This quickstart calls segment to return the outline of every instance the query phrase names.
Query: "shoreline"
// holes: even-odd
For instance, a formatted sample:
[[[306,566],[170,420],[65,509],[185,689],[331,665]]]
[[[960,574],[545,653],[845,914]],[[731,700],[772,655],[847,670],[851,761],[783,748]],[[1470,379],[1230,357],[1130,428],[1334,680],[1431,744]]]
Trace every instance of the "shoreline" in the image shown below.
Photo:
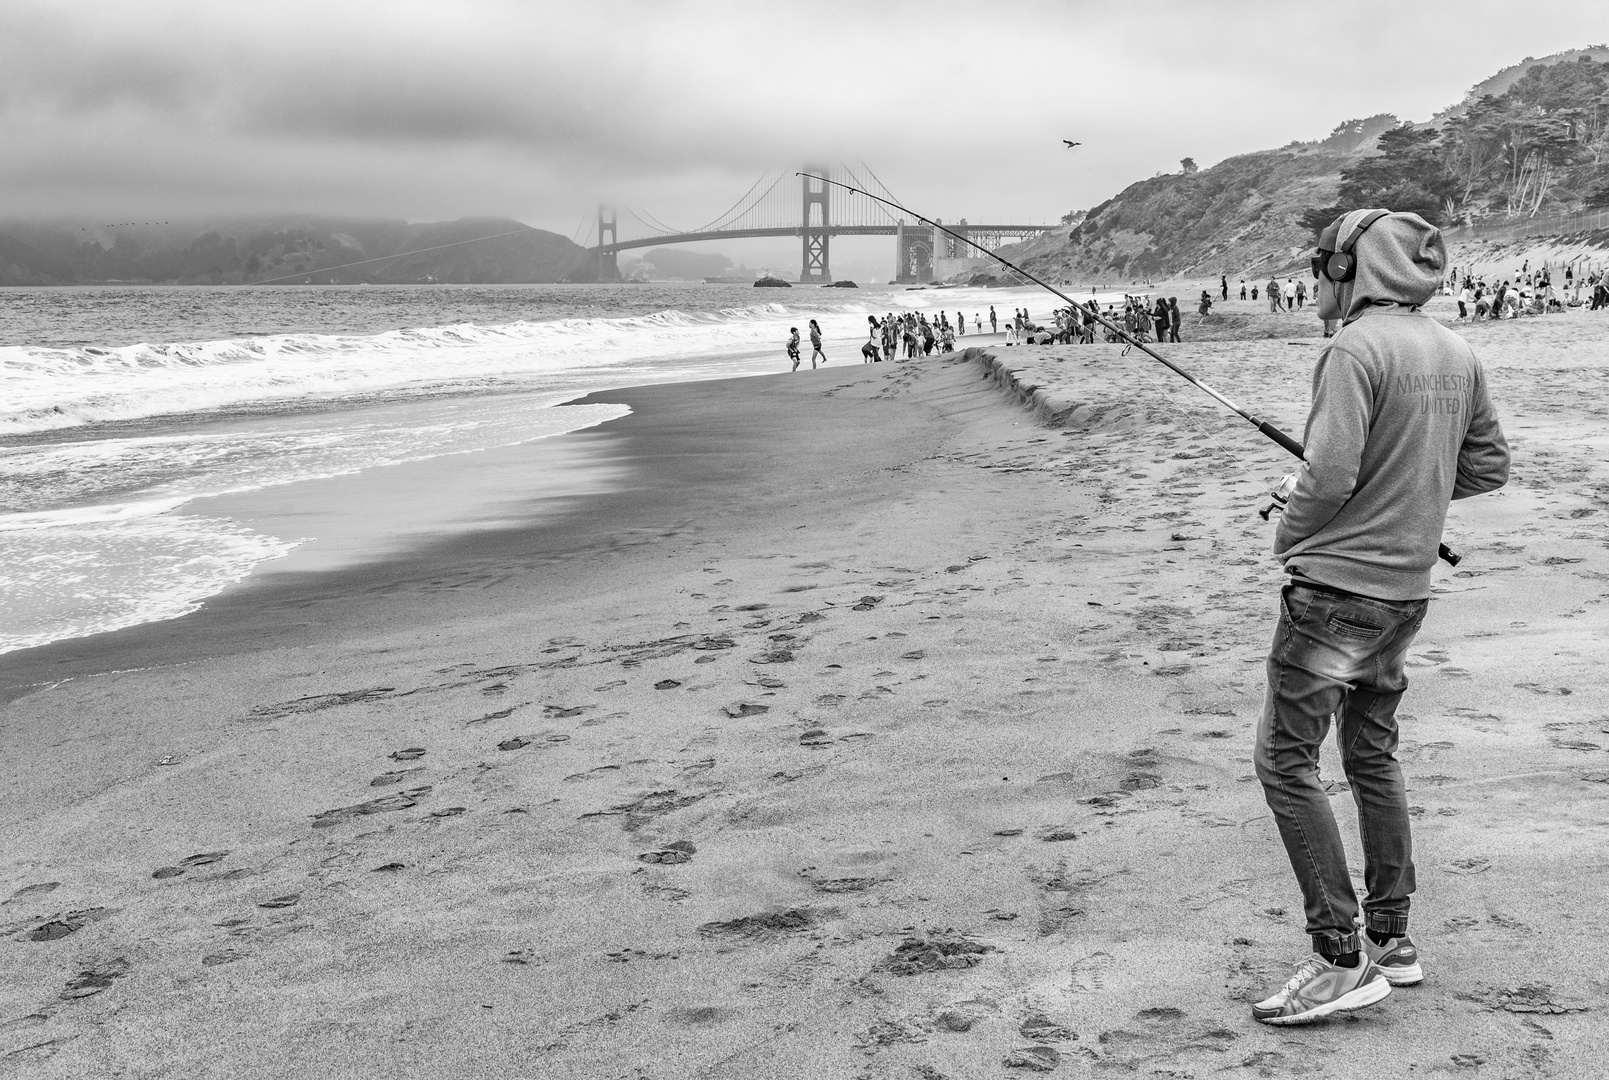
[[[704,1076],[997,1075],[1003,1062],[1241,1075],[1288,1069],[1346,1040],[1356,1070],[1435,1069],[1476,1050],[1493,1066],[1586,1076],[1609,1047],[1596,1015],[1600,829],[1609,816],[1609,760],[1597,715],[1606,680],[1587,642],[1607,636],[1605,526],[1593,495],[1609,471],[1595,454],[1599,333],[1583,348],[1581,320],[1472,328],[1517,455],[1512,492],[1462,505],[1448,527],[1469,556],[1460,571],[1438,570],[1432,615],[1413,651],[1403,742],[1421,868],[1415,913],[1432,974],[1345,1025],[1270,1030],[1246,1013],[1305,947],[1297,891],[1247,762],[1279,577],[1245,469],[1278,476],[1284,452],[1170,387],[1175,403],[1107,346],[994,350],[996,368],[1054,401],[1085,403],[1049,427],[995,386],[980,362],[956,357],[594,393],[582,401],[629,403],[632,415],[566,437],[629,470],[627,484],[532,525],[456,537],[381,563],[287,578],[197,616],[47,648],[27,665],[42,681],[111,664],[144,668],[37,688],[0,708],[0,763],[16,780],[0,837],[10,935],[0,943],[0,1051],[47,1077],[132,1068],[155,1043],[188,1075],[316,1076],[357,1060],[375,1074],[598,1076],[633,1070]],[[1316,341],[1260,340],[1179,346],[1181,360],[1288,431],[1300,424]],[[1508,1004],[1546,1003],[1542,1035]],[[1336,804],[1353,857],[1361,850],[1340,788]],[[55,939],[27,940],[52,920],[72,929]]]

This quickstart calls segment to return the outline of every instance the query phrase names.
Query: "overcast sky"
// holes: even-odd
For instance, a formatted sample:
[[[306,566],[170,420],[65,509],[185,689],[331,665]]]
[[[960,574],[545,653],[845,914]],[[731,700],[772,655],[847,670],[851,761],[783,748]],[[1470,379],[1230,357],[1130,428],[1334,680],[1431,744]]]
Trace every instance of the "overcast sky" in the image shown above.
[[[0,0],[0,216],[65,214],[120,218],[293,210],[433,219],[502,214],[571,236],[605,198],[643,207],[676,228],[712,219],[765,170],[829,158],[864,159],[901,198],[929,216],[1045,221],[1093,204],[1191,154],[1203,166],[1237,153],[1323,136],[1341,119],[1384,111],[1423,120],[1490,74],[1521,59],[1609,40],[1609,5],[1600,0],[1553,0],[1541,9],[1507,2],[1141,2],[701,3],[517,2],[513,0],[184,2],[161,0]]]

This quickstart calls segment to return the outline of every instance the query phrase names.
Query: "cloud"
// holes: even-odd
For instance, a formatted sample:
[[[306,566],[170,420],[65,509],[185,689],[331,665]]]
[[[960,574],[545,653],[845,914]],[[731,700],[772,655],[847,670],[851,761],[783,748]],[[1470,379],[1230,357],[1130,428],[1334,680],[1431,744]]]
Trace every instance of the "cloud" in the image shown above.
[[[21,212],[299,210],[437,217],[500,212],[568,232],[604,198],[619,198],[686,221],[710,218],[764,170],[814,160],[865,159],[900,193],[936,215],[1049,220],[1191,155],[1201,162],[1325,133],[1343,118],[1385,110],[1422,117],[1501,65],[1575,43],[1568,27],[1591,6],[1566,0],[1557,18],[1514,26],[1484,5],[1359,3],[1341,28],[1322,11],[1229,0],[1224,3],[587,3],[462,0],[452,3],[280,0],[273,4],[10,0],[0,11],[0,181]],[[1063,136],[1086,144],[1068,154]]]

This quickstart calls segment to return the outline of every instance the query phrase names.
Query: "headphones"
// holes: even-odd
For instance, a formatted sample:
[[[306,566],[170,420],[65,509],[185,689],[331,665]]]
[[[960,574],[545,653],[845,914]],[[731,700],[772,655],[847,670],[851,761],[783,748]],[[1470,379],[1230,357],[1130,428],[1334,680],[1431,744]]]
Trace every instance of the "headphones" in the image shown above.
[[[1347,241],[1334,252],[1321,251],[1312,260],[1314,277],[1321,275],[1334,282],[1340,283],[1352,280],[1356,276],[1357,262],[1352,250],[1359,238],[1372,224],[1389,214],[1388,210],[1376,209],[1363,218]],[[1342,218],[1335,223],[1338,231]]]

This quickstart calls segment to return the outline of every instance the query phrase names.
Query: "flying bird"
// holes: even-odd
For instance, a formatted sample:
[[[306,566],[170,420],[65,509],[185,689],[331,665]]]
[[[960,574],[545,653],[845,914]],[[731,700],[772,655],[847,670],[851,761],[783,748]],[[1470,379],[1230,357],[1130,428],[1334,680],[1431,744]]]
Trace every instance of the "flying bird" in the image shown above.
[[[1064,139],[1062,140],[1068,148],[1073,148],[1081,145],[1081,142],[1077,142],[1069,140]]]

